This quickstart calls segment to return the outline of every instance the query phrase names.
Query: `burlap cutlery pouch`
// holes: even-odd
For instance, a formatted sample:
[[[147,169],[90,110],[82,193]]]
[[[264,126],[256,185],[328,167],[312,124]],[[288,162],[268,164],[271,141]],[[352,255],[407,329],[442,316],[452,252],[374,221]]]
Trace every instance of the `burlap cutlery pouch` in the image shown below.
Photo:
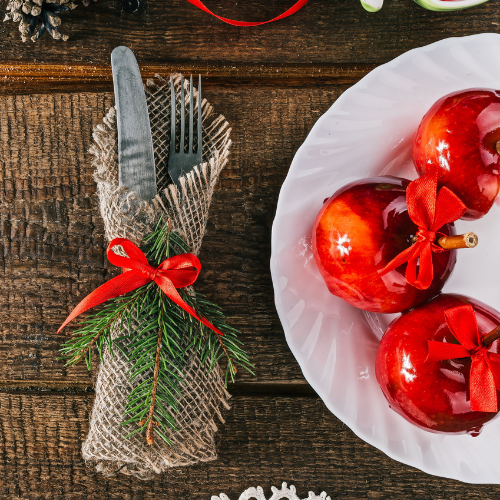
[[[170,137],[170,84],[159,77],[145,85],[154,146],[157,175],[158,195],[152,203],[138,202],[135,194],[127,189],[118,187],[116,111],[112,107],[104,120],[94,131],[94,143],[90,152],[94,155],[95,176],[101,214],[104,222],[107,241],[117,237],[126,237],[137,243],[154,228],[160,216],[172,221],[173,229],[183,235],[195,255],[199,252],[206,225],[211,200],[218,177],[228,160],[230,142],[230,129],[224,117],[215,115],[210,104],[203,99],[202,108],[203,138],[203,164],[195,167],[182,181],[181,191],[168,182],[167,168]],[[228,407],[228,395],[218,367],[207,374],[207,367],[202,366],[196,354],[191,352],[185,372],[177,413],[171,412],[178,430],[167,432],[172,445],[168,445],[157,436],[152,446],[147,445],[143,433],[126,438],[137,426],[123,424],[127,396],[135,385],[152,375],[147,372],[130,383],[128,379],[129,362],[119,349],[113,349],[113,357],[107,352],[99,369],[95,389],[96,396],[91,416],[89,433],[82,449],[83,458],[105,474],[124,473],[147,479],[172,467],[184,466],[216,459],[214,436],[217,430],[216,420],[223,423],[222,410]],[[175,75],[174,80],[178,103],[180,98],[180,75]],[[185,81],[186,114],[188,111],[189,83]],[[127,333],[116,328],[111,335],[115,338]]]

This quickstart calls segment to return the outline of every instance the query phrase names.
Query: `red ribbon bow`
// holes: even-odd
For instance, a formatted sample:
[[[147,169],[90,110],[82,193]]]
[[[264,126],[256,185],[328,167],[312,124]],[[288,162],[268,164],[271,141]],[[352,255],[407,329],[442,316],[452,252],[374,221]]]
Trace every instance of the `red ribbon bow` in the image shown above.
[[[497,392],[500,388],[500,354],[489,352],[490,346],[485,346],[480,336],[474,309],[469,305],[464,305],[446,310],[444,314],[448,327],[460,344],[456,344],[432,341],[428,341],[428,355],[426,360],[435,361],[467,357],[472,357],[470,375],[470,402],[472,411],[498,412]]]
[[[410,183],[407,188],[406,195],[408,211],[411,220],[418,226],[417,241],[390,261],[384,269],[379,272],[380,277],[386,274],[407,262],[406,277],[408,283],[419,289],[424,290],[430,287],[434,277],[432,254],[447,251],[436,244],[436,236],[440,228],[446,224],[453,222],[462,217],[467,210],[465,204],[450,190],[446,187],[442,187],[437,195],[437,172],[426,174]],[[417,276],[417,263],[419,263],[419,271]]]
[[[273,22],[287,17],[291,15],[301,9],[309,0],[298,0],[295,4],[282,14],[270,20],[261,22],[255,22],[237,21],[229,19],[219,16],[215,14],[211,11],[199,0],[188,0],[188,2],[224,22],[236,26],[240,26],[244,27],[255,26],[261,25]]]
[[[204,318],[199,316],[193,308],[186,303],[178,293],[177,288],[182,288],[193,284],[198,277],[201,267],[201,263],[195,255],[187,253],[177,255],[165,260],[156,268],[149,264],[145,255],[136,245],[126,238],[115,238],[110,243],[107,250],[107,256],[110,263],[124,269],[123,273],[107,282],[92,292],[78,304],[58,330],[57,334],[75,318],[87,310],[108,300],[125,294],[149,283],[153,280],[172,301],[219,335],[223,335],[221,331]],[[119,256],[111,249],[120,244],[129,257]]]

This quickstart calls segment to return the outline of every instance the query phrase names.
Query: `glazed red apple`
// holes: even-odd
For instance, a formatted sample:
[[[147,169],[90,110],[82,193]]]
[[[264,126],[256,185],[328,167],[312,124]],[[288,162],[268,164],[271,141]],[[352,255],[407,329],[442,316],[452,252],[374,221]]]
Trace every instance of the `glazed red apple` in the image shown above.
[[[436,361],[428,360],[429,341],[459,344],[457,338],[451,333],[445,318],[445,311],[459,306],[468,305],[472,306],[476,317],[479,334],[483,336],[500,326],[500,313],[480,302],[461,295],[442,294],[425,304],[402,315],[391,323],[383,337],[377,352],[375,373],[380,386],[392,409],[417,426],[432,432],[439,432],[477,435],[484,424],[496,416],[497,412],[472,411],[470,401],[471,357],[466,357]],[[497,340],[491,344],[490,350],[497,352]]]
[[[463,219],[475,220],[483,217],[491,208],[500,190],[500,91],[485,89],[471,89],[450,94],[437,101],[423,117],[413,141],[413,160],[418,173],[422,175],[432,169],[436,169],[439,174],[439,185],[449,187],[469,208]]]
[[[441,253],[433,253],[434,277],[430,286],[425,290],[418,289],[408,283],[405,277],[407,263],[383,276],[379,276],[380,271],[399,254],[412,245],[418,228],[409,217],[406,199],[406,191],[409,181],[393,177],[380,177],[361,180],[344,186],[325,202],[314,224],[312,239],[313,252],[317,265],[330,292],[342,298],[357,308],[378,313],[393,313],[402,311],[424,302],[439,293],[451,273],[456,261],[456,254],[454,250]],[[448,224],[439,229],[442,234],[451,235],[455,233],[453,224]]]

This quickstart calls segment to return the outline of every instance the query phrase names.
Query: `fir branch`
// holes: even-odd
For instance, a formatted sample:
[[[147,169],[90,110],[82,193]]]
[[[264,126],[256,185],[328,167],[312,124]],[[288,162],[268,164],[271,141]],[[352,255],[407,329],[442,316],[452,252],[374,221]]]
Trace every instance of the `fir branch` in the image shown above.
[[[153,379],[153,386],[151,394],[151,403],[148,418],[139,422],[139,426],[143,426],[148,423],[146,434],[146,438],[148,445],[152,445],[154,442],[154,435],[153,433],[154,425],[160,425],[154,419],[156,397],[158,386],[158,379],[160,366],[161,356],[161,348],[162,330],[160,327],[158,330],[158,338],[155,362],[155,365]]]
[[[180,397],[184,370],[188,360],[189,350],[185,336],[170,316],[171,311],[166,303],[169,299],[156,287],[148,295],[141,313],[142,323],[137,323],[128,334],[116,340],[132,366],[129,371],[129,379],[137,384],[128,396],[125,414],[128,418],[123,425],[137,423],[139,427],[128,436],[145,431],[148,444],[154,443],[154,433],[170,444],[165,434],[166,429],[176,430],[173,414],[177,412],[177,402]]]
[[[96,346],[102,361],[104,348],[108,347],[111,353],[113,345],[120,350],[131,364],[128,374],[129,380],[134,386],[127,399],[124,425],[134,424],[138,427],[128,435],[145,432],[147,443],[152,446],[155,434],[169,444],[166,430],[176,430],[174,416],[177,411],[177,403],[182,393],[183,375],[190,356],[196,355],[208,373],[223,356],[226,360],[225,383],[234,379],[238,366],[252,373],[252,365],[238,337],[239,332],[227,324],[226,318],[219,307],[212,303],[203,295],[195,292],[191,288],[178,290],[183,300],[193,308],[199,316],[204,317],[222,332],[220,336],[181,308],[169,298],[152,282],[128,294],[108,301],[101,310],[88,316],[61,349],[69,364],[75,364],[85,358],[90,370],[92,348]],[[151,266],[158,266],[164,260],[178,254],[188,252],[189,248],[183,239],[160,220],[154,232],[143,240],[142,247]],[[126,334],[112,340],[112,331],[117,326]]]
[[[65,342],[61,348],[62,358],[66,360],[66,366],[70,365],[74,365],[86,358],[87,369],[91,370],[91,363],[92,347],[96,346],[102,362],[103,359],[103,351],[106,346],[112,353],[112,347],[111,332],[118,321],[122,320],[124,315],[131,311],[137,303],[144,291],[145,290],[139,289],[124,295],[110,300],[106,303],[101,311],[89,314],[86,318],[80,322],[81,327],[74,331],[72,337]]]

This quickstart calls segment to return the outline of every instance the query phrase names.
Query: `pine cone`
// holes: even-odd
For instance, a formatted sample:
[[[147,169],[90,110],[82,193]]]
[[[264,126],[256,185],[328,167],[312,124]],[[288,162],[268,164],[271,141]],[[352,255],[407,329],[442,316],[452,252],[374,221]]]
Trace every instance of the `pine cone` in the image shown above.
[[[21,38],[23,42],[27,42],[29,38],[34,42],[47,31],[54,39],[61,39],[65,41],[68,39],[68,35],[64,35],[60,33],[57,27],[61,25],[60,13],[72,10],[77,7],[77,4],[69,0],[9,0],[7,7],[7,13],[3,21],[10,21],[19,22],[19,29],[21,33]]]

